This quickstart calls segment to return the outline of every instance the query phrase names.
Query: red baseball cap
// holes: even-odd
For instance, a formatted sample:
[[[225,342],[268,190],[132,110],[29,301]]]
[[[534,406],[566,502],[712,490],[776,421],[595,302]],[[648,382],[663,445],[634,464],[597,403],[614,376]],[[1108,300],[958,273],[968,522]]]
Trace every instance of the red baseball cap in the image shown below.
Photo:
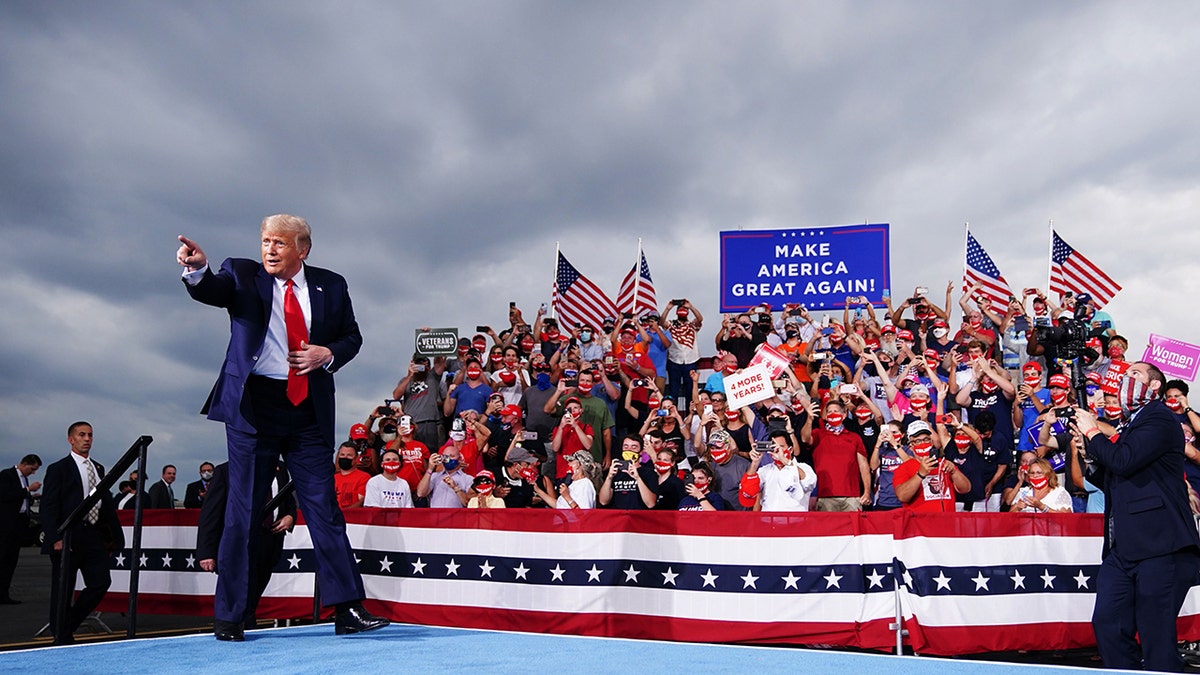
[[[902,329],[897,332],[898,339],[904,339],[902,340],[912,341],[914,340],[913,333],[906,329]]]
[[[893,324],[885,324],[881,329],[881,333],[890,333],[895,334],[897,330]]]
[[[522,417],[522,409],[518,405],[510,404],[504,407],[500,412],[500,416],[511,416]]]
[[[1061,374],[1056,374],[1050,377],[1049,382],[1049,386],[1053,388],[1055,387],[1059,388],[1068,389],[1070,388],[1070,380],[1067,375]]]
[[[350,429],[350,438],[353,440],[362,440],[368,438],[368,432],[366,426],[360,423],[353,425]]]
[[[1039,373],[1043,372],[1043,368],[1041,364],[1036,361],[1029,361],[1021,368],[1024,370],[1035,370]]]

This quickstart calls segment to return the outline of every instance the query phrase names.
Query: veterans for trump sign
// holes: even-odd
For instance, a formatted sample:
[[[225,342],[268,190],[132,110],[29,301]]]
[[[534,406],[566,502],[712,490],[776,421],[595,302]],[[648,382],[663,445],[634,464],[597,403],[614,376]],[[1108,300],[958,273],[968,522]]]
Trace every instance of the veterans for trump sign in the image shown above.
[[[889,224],[866,224],[823,228],[721,232],[721,275],[720,308],[722,312],[739,312],[765,303],[777,310],[790,303],[803,304],[810,308],[826,309],[845,307],[847,296],[864,297],[872,305],[883,306],[884,292],[889,289]]]

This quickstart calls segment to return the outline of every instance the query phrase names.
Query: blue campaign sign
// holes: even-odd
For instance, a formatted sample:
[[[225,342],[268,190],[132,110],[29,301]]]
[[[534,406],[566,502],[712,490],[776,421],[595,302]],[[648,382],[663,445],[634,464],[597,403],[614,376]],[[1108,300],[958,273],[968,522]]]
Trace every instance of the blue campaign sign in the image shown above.
[[[866,224],[823,228],[721,232],[721,280],[720,311],[725,312],[740,312],[768,302],[774,310],[782,309],[784,304],[796,303],[819,309],[841,308],[845,306],[847,296],[865,296],[872,305],[882,308],[884,294],[890,287],[888,224]]]

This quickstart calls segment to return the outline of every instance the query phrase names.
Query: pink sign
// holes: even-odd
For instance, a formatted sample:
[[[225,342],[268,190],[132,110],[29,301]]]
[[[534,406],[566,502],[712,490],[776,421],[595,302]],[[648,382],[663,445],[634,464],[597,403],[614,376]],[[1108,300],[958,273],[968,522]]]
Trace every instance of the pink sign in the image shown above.
[[[1143,355],[1142,360],[1155,365],[1167,376],[1182,379],[1190,382],[1195,380],[1200,362],[1200,346],[1195,345],[1155,334],[1150,334],[1149,343]]]
[[[762,343],[758,347],[755,355],[751,360],[748,365],[752,366],[761,364],[766,366],[772,378],[779,378],[782,374],[790,365],[790,357],[784,353],[766,343]]]

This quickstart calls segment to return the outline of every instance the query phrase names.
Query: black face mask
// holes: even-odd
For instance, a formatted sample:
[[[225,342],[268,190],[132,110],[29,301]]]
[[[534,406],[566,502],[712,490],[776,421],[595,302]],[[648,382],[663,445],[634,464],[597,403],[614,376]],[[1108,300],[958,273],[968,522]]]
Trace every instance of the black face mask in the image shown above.
[[[791,339],[799,337],[799,332],[792,330],[785,331],[787,339]]]
[[[339,457],[337,460],[337,464],[340,470],[350,470],[353,466],[353,461],[351,458]]]

